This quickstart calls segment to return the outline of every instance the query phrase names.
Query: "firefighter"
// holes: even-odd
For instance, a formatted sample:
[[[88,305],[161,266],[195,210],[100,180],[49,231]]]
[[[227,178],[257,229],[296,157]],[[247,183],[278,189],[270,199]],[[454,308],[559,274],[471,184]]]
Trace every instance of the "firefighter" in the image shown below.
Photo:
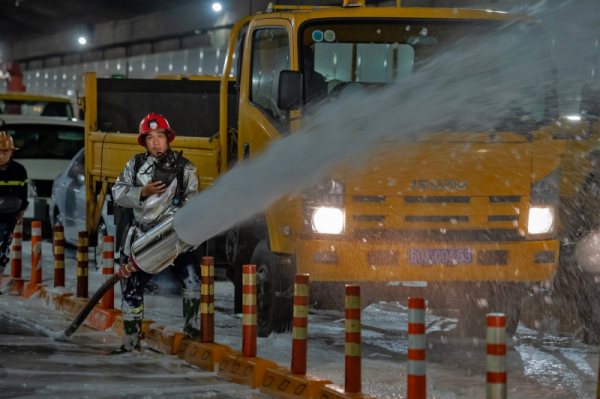
[[[10,245],[11,245],[13,232],[17,223],[22,223],[23,216],[28,204],[27,196],[28,186],[27,172],[24,166],[12,159],[13,153],[19,149],[14,146],[13,138],[3,131],[0,131],[0,197],[18,197],[21,201],[21,207],[16,213],[0,213],[0,277],[9,261]]]
[[[175,132],[171,129],[167,120],[161,115],[150,113],[140,122],[138,143],[146,149],[146,153],[138,154],[131,159],[121,173],[112,189],[113,197],[118,206],[133,209],[133,220],[127,234],[123,248],[126,263],[129,255],[131,246],[135,239],[170,216],[197,195],[198,185],[196,174],[196,166],[179,153],[175,153],[169,145],[175,138]],[[126,278],[123,283],[122,310],[125,332],[126,336],[121,347],[113,355],[139,349],[143,314],[143,292],[153,275],[139,270]],[[191,251],[180,254],[174,261],[173,273],[181,280],[183,287],[183,313],[185,321],[184,332],[195,339],[199,336],[197,317],[200,304],[200,281],[199,262],[195,252]]]

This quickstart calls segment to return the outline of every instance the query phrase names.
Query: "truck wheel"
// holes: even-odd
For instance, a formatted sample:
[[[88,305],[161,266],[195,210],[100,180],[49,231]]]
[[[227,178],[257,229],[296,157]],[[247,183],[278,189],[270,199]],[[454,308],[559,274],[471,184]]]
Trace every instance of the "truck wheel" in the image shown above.
[[[263,240],[258,243],[251,258],[251,264],[256,265],[257,281],[257,334],[261,337],[267,337],[271,332],[280,333],[291,331],[292,313],[293,309],[292,304],[292,299],[278,295],[285,292],[290,288],[285,286],[287,280],[282,274],[281,270],[277,268],[272,254],[268,246],[267,240]]]
[[[504,288],[498,287],[489,291],[486,299],[487,301],[487,306],[479,306],[479,303],[471,301],[465,306],[460,308],[460,313],[457,328],[459,336],[484,338],[486,334],[487,323],[486,316],[489,313],[503,313],[506,317],[506,333],[508,337],[512,337],[516,332],[520,320],[522,293],[519,289]]]
[[[555,278],[553,282],[553,295],[564,298],[576,306],[584,335],[583,340],[587,345],[598,345],[600,342],[600,304],[598,300],[600,293],[600,288],[596,282],[598,276],[587,272],[583,272],[577,264],[571,249],[563,247],[561,250],[559,260],[559,267]]]

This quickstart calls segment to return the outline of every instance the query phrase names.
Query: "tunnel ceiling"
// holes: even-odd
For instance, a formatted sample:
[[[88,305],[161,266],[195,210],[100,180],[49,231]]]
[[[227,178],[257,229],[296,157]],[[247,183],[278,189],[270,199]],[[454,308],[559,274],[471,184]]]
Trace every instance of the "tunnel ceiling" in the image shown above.
[[[44,36],[55,33],[80,28],[84,29],[88,25],[130,18],[166,9],[173,8],[192,3],[198,3],[210,0],[68,0],[0,0],[0,41],[7,43]]]

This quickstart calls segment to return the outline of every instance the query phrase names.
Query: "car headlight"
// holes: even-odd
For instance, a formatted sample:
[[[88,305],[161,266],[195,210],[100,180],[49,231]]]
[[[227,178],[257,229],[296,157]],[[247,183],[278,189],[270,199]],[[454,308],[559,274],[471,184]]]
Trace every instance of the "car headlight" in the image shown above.
[[[27,193],[29,198],[34,198],[38,196],[34,181],[32,180],[30,180],[28,184],[28,193]]]
[[[544,206],[542,207],[534,207],[530,208],[529,212],[528,233],[531,235],[546,234],[551,233],[554,227],[554,208],[550,206]]]
[[[313,229],[317,232],[323,234],[339,234],[343,231],[344,225],[344,212],[338,208],[321,207],[321,208],[316,209],[313,215]]]

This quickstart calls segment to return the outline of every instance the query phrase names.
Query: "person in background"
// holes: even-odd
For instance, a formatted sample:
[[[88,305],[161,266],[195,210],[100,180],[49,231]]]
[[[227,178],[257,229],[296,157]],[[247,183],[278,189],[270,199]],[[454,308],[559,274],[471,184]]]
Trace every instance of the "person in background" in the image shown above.
[[[28,190],[28,182],[27,173],[25,167],[12,159],[13,153],[19,149],[14,146],[13,138],[3,131],[0,131],[0,197],[18,197],[21,201],[21,206],[19,210],[13,213],[0,213],[0,277],[9,261],[10,249],[12,240],[13,232],[17,223],[22,223],[23,216],[28,204],[27,194]]]

